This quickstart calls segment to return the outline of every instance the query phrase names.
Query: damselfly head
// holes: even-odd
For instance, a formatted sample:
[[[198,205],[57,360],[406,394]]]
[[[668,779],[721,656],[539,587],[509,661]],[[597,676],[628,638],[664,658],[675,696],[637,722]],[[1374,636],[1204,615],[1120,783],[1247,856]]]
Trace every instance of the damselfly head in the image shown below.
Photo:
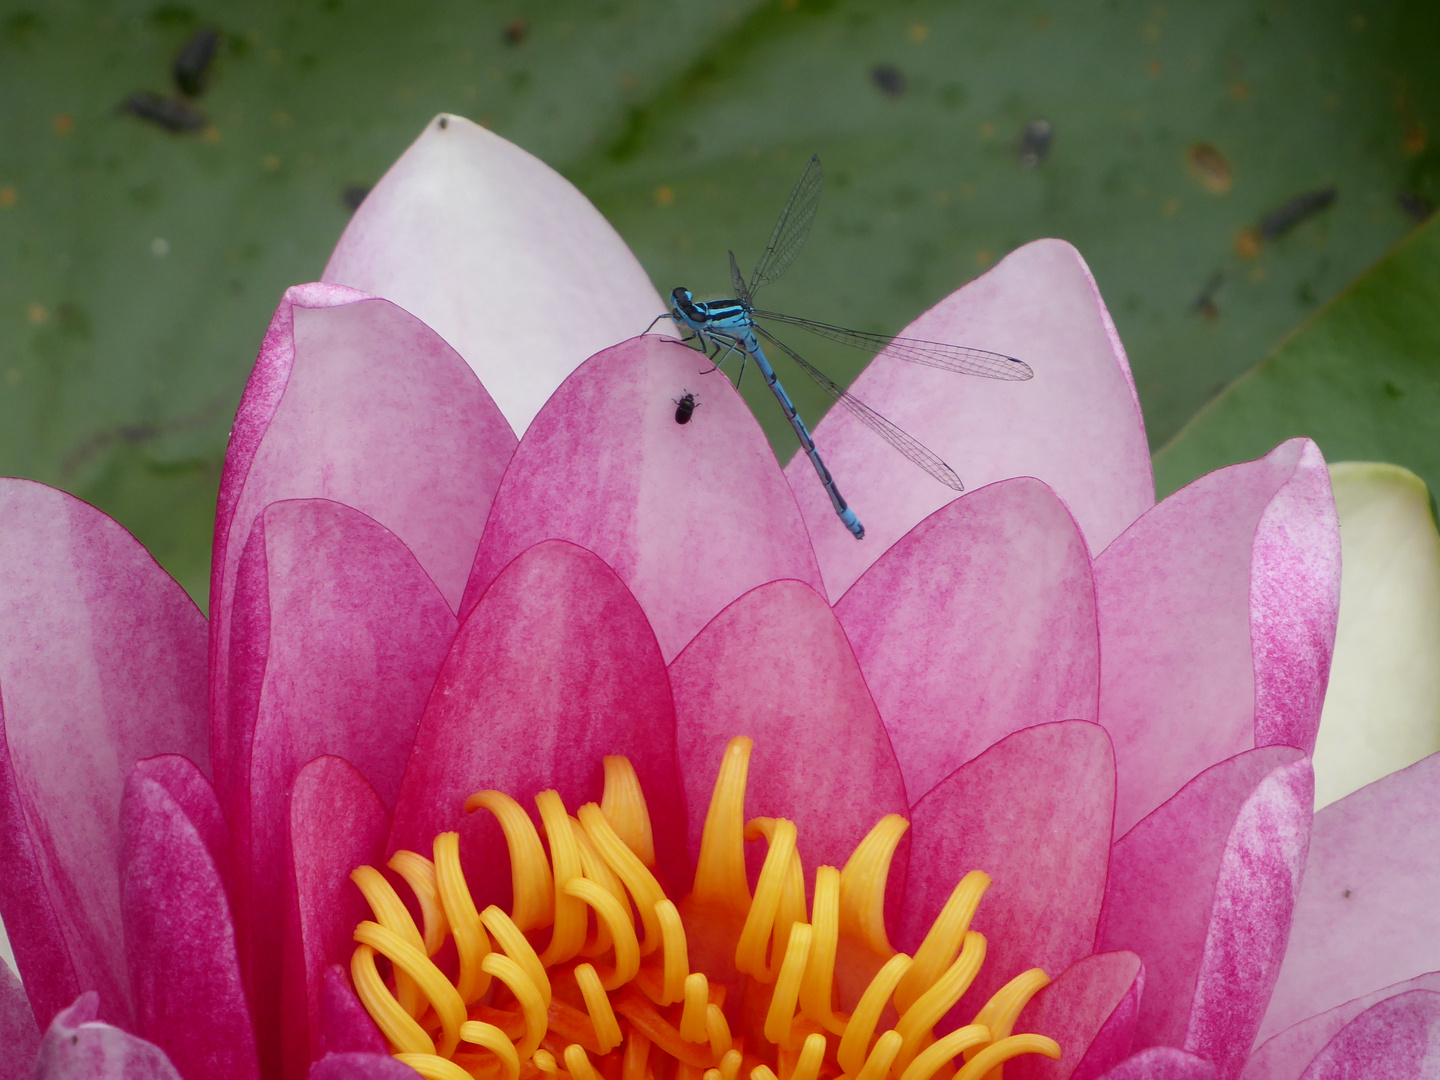
[[[687,317],[692,320],[698,320],[701,316],[693,301],[693,294],[687,289],[683,287],[676,287],[671,294],[671,303],[672,309],[676,314]]]

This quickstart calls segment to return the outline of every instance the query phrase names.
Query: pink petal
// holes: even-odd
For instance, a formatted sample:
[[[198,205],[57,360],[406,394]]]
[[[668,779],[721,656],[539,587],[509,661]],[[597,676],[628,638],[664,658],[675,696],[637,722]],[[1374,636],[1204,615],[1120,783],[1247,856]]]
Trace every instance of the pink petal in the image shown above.
[[[1412,990],[1381,1001],[1350,1022],[1315,1058],[1302,1075],[1302,1080],[1357,1080],[1373,1077],[1379,1080],[1433,1080],[1440,1057],[1440,993],[1426,990]]]
[[[132,777],[138,774],[159,785],[197,832],[211,863],[220,875],[222,884],[229,896],[232,848],[229,830],[216,794],[208,779],[189,759],[179,755],[163,755],[138,762],[132,771]]]
[[[1018,728],[1056,719],[1096,719],[1099,667],[1094,591],[1087,548],[1067,509],[1047,486],[1028,477],[987,486],[936,511],[882,555],[836,605],[836,613],[852,643],[901,762],[912,803],[957,767]]]
[[[782,816],[797,822],[801,859],[809,877],[819,864],[839,867],[882,815],[907,812],[903,781],[890,744],[845,634],[825,600],[805,583],[789,580],[762,585],[741,597],[716,617],[669,666],[676,711],[676,746],[689,822],[688,847],[692,864],[698,857],[704,819],[725,746],[733,735],[750,735],[755,744],[749,772],[746,816]],[[897,894],[906,879],[902,848],[892,866],[891,881]],[[757,867],[763,858],[763,845],[747,845]]]
[[[167,752],[181,753],[208,768],[204,694],[205,623],[192,602],[128,533],[101,513],[68,495],[29,481],[0,479],[0,687],[0,866],[0,914],[9,928],[17,962],[38,1021],[45,1023],[84,989],[99,989],[105,1016],[123,1023],[131,1017],[129,980],[125,968],[119,885],[119,809],[125,777],[136,760]]]
[[[1260,1035],[1262,1039],[1300,1020],[1396,982],[1440,968],[1440,860],[1435,859],[1440,847],[1440,754],[1436,754],[1365,787],[1315,814],[1310,852],[1285,959]]]
[[[856,395],[950,463],[970,490],[1010,477],[1036,476],[1050,485],[1073,513],[1092,550],[1098,552],[1154,503],[1152,471],[1138,400],[1122,346],[1086,265],[1072,246],[1061,240],[1039,240],[1016,250],[991,271],[944,299],[901,332],[904,336],[987,349],[1022,359],[1034,369],[1034,379],[1023,383],[972,378],[879,355],[852,386]],[[876,557],[955,494],[888,447],[845,409],[831,409],[815,430],[816,441],[840,488],[867,527],[867,538],[858,544],[838,522],[808,460],[797,454],[785,469],[815,543],[830,599],[838,598]]]
[[[1092,952],[1104,889],[1113,814],[1114,757],[1103,728],[1083,721],[1063,721],[1021,729],[957,769],[913,807],[910,875],[896,947],[908,951],[916,947],[960,878],[971,869],[985,870],[993,880],[973,924],[989,940],[986,962],[976,982],[956,1009],[968,1017],[1004,982],[1032,966],[1059,973]]]
[[[133,989],[136,1033],[162,1048],[186,1080],[204,1080],[218,1076],[242,1080],[259,1077],[254,1031],[237,955],[234,928],[221,873],[202,834],[164,784],[174,766],[158,768],[159,780],[144,761],[132,771],[121,806],[120,825],[123,837],[122,902],[125,942]],[[204,818],[214,821],[219,815],[218,800],[209,792]],[[196,769],[193,778],[204,783]]]
[[[305,284],[288,290],[274,317],[239,409],[221,483],[211,583],[211,695],[217,788],[225,792],[234,781],[227,763],[235,754],[223,722],[227,712],[230,618],[239,561],[257,515],[270,503],[286,499],[324,497],[352,506],[396,532],[453,607],[457,604],[496,488],[516,444],[507,423],[462,359],[418,319],[390,303],[334,286]]]
[[[160,1048],[121,1029],[95,1020],[99,1010],[98,993],[88,990],[69,1007],[57,1013],[47,1029],[30,1075],[35,1080],[181,1080],[181,1076]]]
[[[746,405],[723,377],[699,354],[663,337],[640,337],[593,356],[559,388],[527,432],[499,493],[466,590],[462,618],[485,588],[518,553],[546,538],[568,539],[596,553],[619,574],[648,616],[667,662],[726,605],[756,585],[788,576],[820,587],[805,529],[767,441]],[[675,399],[693,391],[701,402],[690,424],[675,423]]]
[[[1325,464],[1313,442],[1297,439],[1283,444],[1262,459],[1213,472],[1171,496],[1137,523],[1094,560],[1102,655],[1100,718],[1115,740],[1119,781],[1116,828],[1122,834],[1205,768],[1253,747],[1282,743],[1312,750],[1335,633],[1339,580],[1338,528]]]
[[[282,1033],[287,1075],[296,1075],[296,1067],[322,1054],[333,1037],[328,1048],[364,1049],[351,1044],[363,1036],[364,1023],[338,1028],[332,1037],[322,1019],[345,1015],[331,1010],[328,969],[335,963],[347,968],[354,949],[353,928],[370,915],[367,903],[348,877],[357,865],[383,866],[390,818],[372,785],[350,764],[337,756],[322,756],[306,765],[295,779],[289,803],[289,828],[294,870],[292,909],[287,913],[284,1029]]]
[[[1062,1057],[1056,1061],[1039,1055],[1024,1055],[1005,1067],[1005,1075],[1014,1080],[1094,1080],[1129,1054],[1145,980],[1144,967],[1138,956],[1127,951],[1086,956],[1057,976],[1053,983],[1041,990],[1021,1014],[1015,1030],[1041,1033],[1054,1039],[1061,1045]]]
[[[350,1052],[328,1054],[312,1066],[308,1075],[308,1080],[412,1080],[417,1074],[409,1067],[388,1054]]]
[[[1216,1068],[1212,1063],[1181,1050],[1170,1047],[1154,1047],[1140,1052],[1105,1073],[1101,1080],[1215,1080],[1218,1074]]]
[[[379,1029],[351,988],[347,970],[339,964],[331,964],[324,971],[321,1007],[320,1040],[321,1057],[328,1053],[363,1053],[388,1054],[388,1047]]]
[[[674,716],[669,685],[656,640],[637,602],[616,574],[590,551],[562,541],[548,541],[521,553],[495,580],[463,624],[436,682],[421,722],[396,808],[389,848],[429,851],[438,832],[459,829],[463,864],[480,908],[491,902],[509,907],[508,849],[490,813],[463,814],[463,802],[473,791],[502,790],[530,810],[535,794],[553,787],[571,810],[602,795],[603,755],[630,756],[649,805],[659,866],[675,880],[685,880],[684,818],[675,767]]]
[[[1320,1050],[1351,1021],[1377,1003],[1411,990],[1426,990],[1440,992],[1440,972],[1432,972],[1360,997],[1315,1016],[1309,1017],[1287,1028],[1265,1041],[1249,1058],[1241,1075],[1241,1080],[1297,1080]]]
[[[1290,747],[1268,747],[1249,751],[1207,770],[1115,844],[1099,941],[1100,949],[1131,949],[1146,959],[1147,984],[1136,1034],[1137,1045],[1178,1044],[1217,1063],[1223,1076],[1235,1076],[1253,1039],[1282,957],[1307,839],[1314,784],[1308,758]]]
[[[342,755],[372,781],[384,802],[393,806],[421,712],[458,625],[448,606],[415,557],[394,534],[359,511],[318,498],[270,504],[256,520],[238,570],[232,617],[231,710],[232,788],[224,794],[235,837],[238,878],[235,910],[249,986],[254,987],[263,1058],[278,1052],[271,1042],[280,1022],[280,978],[282,918],[291,872],[285,833],[288,795],[295,775],[307,761],[326,753]]]
[[[40,1043],[40,1033],[23,986],[8,964],[0,962],[0,1047],[5,1050],[0,1056],[0,1080],[31,1080],[31,1066]]]
[[[444,114],[433,120],[369,194],[341,238],[322,276],[387,298],[415,313],[453,345],[478,373],[517,433],[522,434],[551,393],[585,357],[642,331],[664,308],[646,273],[608,222],[571,183],[527,152],[462,117]]]

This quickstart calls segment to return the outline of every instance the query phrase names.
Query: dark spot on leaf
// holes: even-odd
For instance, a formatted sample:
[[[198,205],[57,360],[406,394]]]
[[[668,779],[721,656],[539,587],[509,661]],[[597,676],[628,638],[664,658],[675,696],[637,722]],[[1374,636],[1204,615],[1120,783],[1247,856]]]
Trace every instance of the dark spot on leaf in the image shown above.
[[[1423,223],[1435,212],[1435,206],[1422,195],[1409,191],[1402,190],[1397,195],[1397,202],[1401,209],[1416,223]]]
[[[151,23],[158,26],[184,27],[194,24],[198,17],[194,9],[185,4],[166,2],[155,6],[149,13],[148,18]]]
[[[4,19],[0,31],[7,42],[19,44],[24,43],[29,34],[41,29],[44,24],[43,19],[36,12],[27,10],[13,13]]]
[[[347,185],[342,191],[341,196],[342,202],[352,213],[357,210],[371,191],[371,186],[358,184]]]
[[[218,51],[220,40],[219,32],[212,28],[202,28],[194,33],[179,50],[172,63],[172,75],[177,86],[183,94],[193,98],[201,96],[205,91],[211,65]]]
[[[1335,202],[1338,193],[1334,185],[1299,194],[1268,213],[1259,221],[1258,232],[1262,240],[1274,240],[1284,235],[1300,223],[1322,212]]]
[[[164,97],[149,91],[137,91],[126,98],[118,108],[122,111],[174,133],[197,131],[205,125],[206,119],[201,112],[182,100]]]
[[[516,17],[510,20],[502,30],[501,39],[504,44],[511,46],[519,45],[527,38],[529,31],[529,25],[525,19]]]
[[[437,123],[438,129],[444,130],[448,128],[448,118],[443,116],[438,119]]]
[[[1393,399],[1398,399],[1404,396],[1404,390],[1392,380],[1387,380],[1384,384],[1384,391],[1387,396]]]
[[[1218,317],[1220,313],[1216,299],[1219,290],[1224,282],[1224,271],[1216,270],[1207,280],[1201,291],[1191,305],[1190,310],[1212,320]]]
[[[1017,158],[1022,168],[1033,169],[1040,165],[1048,156],[1053,142],[1054,132],[1053,125],[1046,119],[1035,119],[1026,125],[1017,148]]]
[[[92,335],[91,324],[83,309],[72,302],[66,301],[57,305],[54,313],[58,330],[64,335],[81,340],[88,340]]]
[[[888,97],[897,98],[904,94],[907,85],[904,73],[896,65],[883,63],[873,66],[870,72],[871,80],[878,89]]]

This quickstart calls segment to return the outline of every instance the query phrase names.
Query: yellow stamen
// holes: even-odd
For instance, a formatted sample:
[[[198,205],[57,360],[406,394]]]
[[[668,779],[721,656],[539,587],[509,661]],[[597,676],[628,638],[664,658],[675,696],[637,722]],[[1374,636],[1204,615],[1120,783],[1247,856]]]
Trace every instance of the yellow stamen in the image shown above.
[[[877,955],[888,956],[891,952],[884,924],[885,891],[893,855],[910,823],[897,814],[889,814],[880,820],[855,849],[840,873],[840,925],[843,930],[858,935]]]
[[[549,925],[553,918],[554,890],[550,866],[546,858],[537,832],[529,816],[515,800],[502,792],[486,790],[467,797],[464,808],[467,813],[483,807],[493,814],[500,825],[508,846],[511,864],[514,902],[511,919],[523,932]]]
[[[961,1053],[991,1041],[991,1034],[988,1028],[980,1024],[972,1024],[955,1030],[935,1042],[917,1055],[901,1075],[900,1080],[928,1080],[939,1071],[942,1066]]]
[[[370,945],[360,944],[352,955],[351,974],[357,996],[370,1014],[391,1046],[398,1052],[433,1054],[435,1047],[432,1039],[389,992],[380,977],[375,964],[375,951]]]
[[[448,1058],[454,1051],[459,1039],[459,1027],[466,1020],[465,1004],[455,987],[422,951],[388,928],[368,920],[359,924],[354,932],[355,941],[371,947],[389,959],[395,966],[414,979],[442,1021],[444,1038],[436,1050],[441,1056]]]
[[[785,1045],[789,1041],[802,978],[808,961],[812,938],[812,927],[803,923],[797,923],[792,930],[764,1024],[764,1038],[777,1045]]]
[[[752,1068],[750,1075],[750,1080],[778,1080],[774,1073],[768,1066],[762,1064]]]
[[[980,902],[991,881],[989,875],[981,871],[970,871],[957,885],[914,956],[914,965],[895,992],[896,1008],[903,1013],[914,1001],[955,959]]]
[[[563,890],[570,880],[583,875],[579,846],[570,824],[570,820],[558,793],[552,789],[536,794],[535,799],[549,843],[554,875],[554,921],[550,943],[540,957],[541,963],[547,967],[569,960],[578,954],[585,942],[586,922],[586,909],[580,901]]]
[[[711,1002],[706,1005],[706,1033],[712,1053],[718,1061],[732,1048],[732,1036],[723,1011],[717,1004]]]
[[[608,1053],[623,1042],[619,1025],[601,980],[593,966],[583,962],[575,968],[574,973],[596,1034],[601,1055]]]
[[[490,905],[481,915],[482,922],[501,950],[518,964],[530,979],[548,1010],[552,999],[551,985],[544,966],[528,941],[509,917],[498,906]]]
[[[516,1047],[500,1029],[492,1025],[478,1021],[470,1020],[462,1024],[460,1030],[461,1039],[465,1042],[481,1046],[490,1051],[498,1058],[504,1070],[507,1080],[518,1080],[520,1064],[520,1058]]]
[[[667,1005],[679,1001],[685,994],[686,981],[689,974],[687,941],[682,920],[673,902],[666,898],[655,905],[656,918],[662,929],[664,945],[664,977],[661,1005]]]
[[[604,790],[600,809],[616,833],[646,867],[655,867],[656,861],[650,817],[637,775],[630,760],[624,756],[613,755],[603,758],[605,775]]]
[[[884,1033],[877,1042],[857,1076],[855,1080],[882,1080],[887,1074],[900,1048],[902,1040],[897,1031],[891,1030]]]
[[[835,962],[838,948],[840,873],[834,867],[820,866],[816,871],[812,909],[812,942],[807,966],[799,995],[799,1005],[806,1015],[835,1035],[843,1034],[847,1020],[834,1014],[832,1004],[832,992]]]
[[[753,743],[749,738],[741,736],[731,739],[724,753],[706,817],[692,895],[698,902],[725,905],[737,911],[747,911],[751,900],[745,872],[743,832],[745,791]]]
[[[898,1060],[898,1068],[902,1073],[920,1050],[922,1041],[934,1026],[959,1000],[977,976],[985,957],[987,942],[983,935],[974,931],[967,931],[961,953],[943,975],[902,1014],[895,1028],[905,1039]]]
[[[360,866],[350,874],[351,879],[360,889],[378,922],[418,949],[424,949],[423,938],[405,906],[388,881],[374,867]],[[421,994],[413,980],[403,972],[397,980],[397,996],[402,1007],[411,1017],[418,1017],[421,1009]]]
[[[489,988],[490,979],[483,969],[483,960],[490,953],[489,943],[471,895],[465,882],[459,859],[459,833],[447,832],[436,837],[433,848],[438,893],[452,932],[459,958],[460,972],[456,987],[464,1003],[468,1005],[480,999]]]
[[[989,1027],[992,1040],[998,1041],[1010,1036],[1019,1014],[1032,997],[1051,982],[1048,976],[1041,968],[1033,968],[1013,978],[992,996],[976,1015],[974,1022]],[[967,1061],[977,1055],[979,1051],[975,1049],[966,1053]]]
[[[639,948],[628,906],[622,909],[620,903],[605,889],[591,880],[576,878],[566,883],[565,892],[589,905],[595,911],[598,923],[605,928],[614,948],[615,966],[601,979],[605,990],[616,990],[632,980],[638,972],[640,964]]]
[[[396,1053],[396,1059],[409,1066],[427,1080],[473,1080],[470,1073],[446,1058],[424,1053]]]
[[[513,958],[493,951],[484,959],[483,966],[486,973],[500,980],[517,1000],[524,1020],[524,1037],[517,1048],[517,1056],[522,1059],[528,1059],[536,1053],[548,1025],[545,1002],[533,981]]]
[[[789,859],[782,882],[780,902],[778,906],[774,924],[772,943],[772,957],[778,959],[785,956],[791,928],[797,923],[807,921],[804,872],[799,852],[795,850]],[[763,837],[772,844],[779,819],[765,818],[756,818],[746,824],[745,837],[748,842]]]
[[[632,1031],[626,1044],[622,1062],[622,1080],[645,1080],[651,1043],[647,1038],[637,1032]]]
[[[583,1047],[573,1043],[565,1047],[564,1058],[568,1070],[574,1080],[603,1080],[600,1073],[595,1069]]]
[[[684,1003],[679,1028],[680,1036],[687,1041],[694,1043],[706,1041],[707,1037],[705,1025],[708,1001],[708,981],[704,973],[692,973],[685,979],[684,990]]]
[[[662,940],[660,926],[653,907],[665,899],[663,890],[643,862],[614,829],[600,807],[590,802],[579,809],[579,819],[599,855],[614,870],[633,900],[644,927],[645,939],[640,946],[640,956],[648,956],[659,946]]]
[[[547,1050],[541,1049],[534,1052],[530,1060],[542,1072],[552,1077],[558,1074],[558,1065],[553,1055]]]
[[[818,1080],[819,1072],[822,1065],[826,1048],[826,1040],[822,1034],[814,1033],[807,1036],[790,1080]]]
[[[404,879],[414,894],[421,908],[423,923],[423,943],[427,955],[433,956],[443,944],[445,936],[451,931],[439,896],[434,864],[427,858],[414,852],[402,850],[396,852],[387,863],[388,867]]]
[[[863,994],[852,1015],[839,1044],[837,1058],[842,1068],[852,1076],[859,1072],[866,1060],[871,1038],[883,1010],[900,979],[911,966],[912,959],[904,954],[896,954],[889,959],[876,974]]]
[[[722,1057],[719,1067],[722,1080],[736,1080],[743,1061],[743,1055],[733,1048]]]
[[[765,954],[778,913],[790,861],[795,853],[797,831],[793,822],[783,819],[774,821],[773,836],[757,884],[754,900],[749,909],[735,952],[735,965],[738,970],[766,983],[773,981],[777,972],[767,965]]]
[[[1022,1054],[1037,1053],[1053,1059],[1061,1058],[1061,1049],[1055,1041],[1045,1036],[1034,1034],[1011,1035],[992,1043],[977,1053],[955,1076],[955,1080],[977,1080],[1004,1062]]]

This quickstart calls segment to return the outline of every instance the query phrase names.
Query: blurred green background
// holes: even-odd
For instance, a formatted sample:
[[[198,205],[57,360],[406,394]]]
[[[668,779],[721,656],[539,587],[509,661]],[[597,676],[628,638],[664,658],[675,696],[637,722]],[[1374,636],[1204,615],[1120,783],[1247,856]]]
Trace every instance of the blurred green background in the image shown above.
[[[1089,261],[1127,348],[1142,398],[1162,495],[1214,466],[1258,455],[1289,434],[1313,434],[1329,457],[1397,460],[1440,487],[1440,231],[1425,219],[1440,197],[1440,4],[1213,0],[1206,2],[949,3],[880,1],[517,3],[316,0],[240,3],[25,1],[0,4],[0,468],[72,490],[122,521],[204,605],[214,499],[230,420],[273,307],[287,284],[316,279],[355,202],[439,110],[466,114],[536,154],[577,183],[625,237],[662,293],[681,282],[701,293],[727,293],[726,249],[751,263],[810,152],[826,161],[827,191],[806,251],[766,305],[862,329],[893,332],[1022,242],[1049,235],[1073,241]],[[193,131],[174,133],[117,107],[136,90],[174,96],[170,62],[198,29],[222,33]],[[864,358],[816,350],[815,358],[845,382]],[[783,460],[793,450],[776,409],[759,408]],[[826,402],[794,385],[803,412],[817,418]]]

